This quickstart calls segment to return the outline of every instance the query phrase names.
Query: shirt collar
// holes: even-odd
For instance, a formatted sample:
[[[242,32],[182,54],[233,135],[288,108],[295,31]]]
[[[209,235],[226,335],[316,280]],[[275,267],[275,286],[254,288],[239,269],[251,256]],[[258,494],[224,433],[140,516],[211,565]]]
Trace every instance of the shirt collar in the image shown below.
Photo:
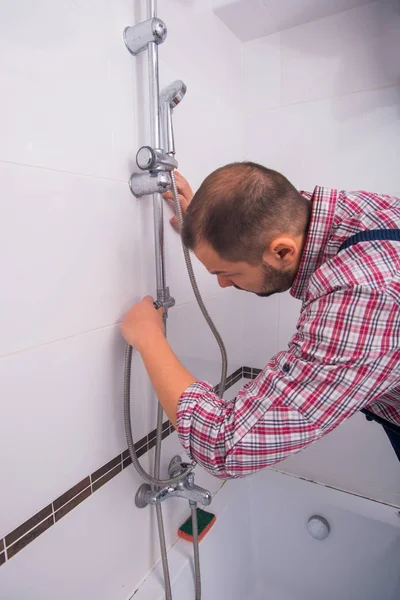
[[[310,224],[298,271],[292,286],[290,290],[290,294],[297,299],[303,299],[307,288],[309,279],[324,261],[326,245],[328,241],[333,223],[337,196],[337,190],[316,186],[310,200],[312,204]],[[300,192],[304,197],[308,196],[305,192]]]

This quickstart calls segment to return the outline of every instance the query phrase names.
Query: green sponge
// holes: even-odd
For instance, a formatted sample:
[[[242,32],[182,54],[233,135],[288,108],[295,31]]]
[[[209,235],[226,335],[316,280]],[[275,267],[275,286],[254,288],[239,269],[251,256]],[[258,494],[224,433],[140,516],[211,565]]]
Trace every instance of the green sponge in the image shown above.
[[[206,534],[212,526],[216,520],[216,516],[213,514],[203,510],[197,507],[196,511],[197,515],[198,533],[198,540],[200,541]],[[192,519],[190,516],[181,526],[178,531],[178,536],[189,541],[193,542],[193,528]]]

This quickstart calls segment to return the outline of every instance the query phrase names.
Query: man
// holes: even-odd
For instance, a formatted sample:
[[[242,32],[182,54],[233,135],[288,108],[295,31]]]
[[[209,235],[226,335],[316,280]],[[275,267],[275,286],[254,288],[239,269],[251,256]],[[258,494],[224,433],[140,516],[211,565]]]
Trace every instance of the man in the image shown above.
[[[224,402],[214,393],[210,384],[199,381],[180,364],[163,335],[162,310],[155,311],[151,297],[147,297],[131,309],[122,325],[123,335],[140,353],[162,406],[175,427],[185,451],[214,475],[224,478],[244,476],[282,460],[321,438],[359,410],[368,407],[368,416],[382,422],[399,457],[400,449],[400,198],[360,191],[350,193],[319,187],[311,194],[297,191],[283,175],[253,162],[228,164],[209,175],[191,200],[191,189],[182,176],[178,176],[178,188],[185,215],[182,235],[185,243],[223,287],[231,286],[263,296],[287,290],[303,302],[297,329],[287,349],[274,356],[256,379],[245,386],[233,401]],[[360,231],[372,231],[368,240],[353,236]]]

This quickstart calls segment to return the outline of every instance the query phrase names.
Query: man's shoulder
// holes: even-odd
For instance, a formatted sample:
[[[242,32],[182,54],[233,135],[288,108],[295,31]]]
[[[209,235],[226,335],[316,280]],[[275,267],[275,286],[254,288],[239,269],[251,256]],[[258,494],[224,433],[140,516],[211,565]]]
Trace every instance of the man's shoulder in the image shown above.
[[[376,215],[381,213],[384,221],[384,213],[393,213],[394,217],[399,219],[400,226],[400,198],[394,195],[390,195],[385,193],[370,192],[365,190],[360,190],[350,191],[342,190],[337,192],[337,200],[335,214],[335,220],[337,221],[341,219],[345,220],[354,218],[356,216],[363,217],[368,221],[368,216],[372,226],[376,219]]]

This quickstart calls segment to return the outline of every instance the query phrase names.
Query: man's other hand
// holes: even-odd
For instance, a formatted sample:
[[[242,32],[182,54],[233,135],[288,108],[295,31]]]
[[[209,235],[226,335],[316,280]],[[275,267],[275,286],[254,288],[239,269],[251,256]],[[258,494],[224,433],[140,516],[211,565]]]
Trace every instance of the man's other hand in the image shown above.
[[[187,180],[177,171],[175,171],[176,182],[178,191],[178,195],[180,203],[183,217],[185,212],[193,197],[193,192]],[[162,195],[168,202],[174,211],[172,190],[167,192]],[[178,221],[175,215],[169,220],[174,229],[179,232],[178,225]]]

